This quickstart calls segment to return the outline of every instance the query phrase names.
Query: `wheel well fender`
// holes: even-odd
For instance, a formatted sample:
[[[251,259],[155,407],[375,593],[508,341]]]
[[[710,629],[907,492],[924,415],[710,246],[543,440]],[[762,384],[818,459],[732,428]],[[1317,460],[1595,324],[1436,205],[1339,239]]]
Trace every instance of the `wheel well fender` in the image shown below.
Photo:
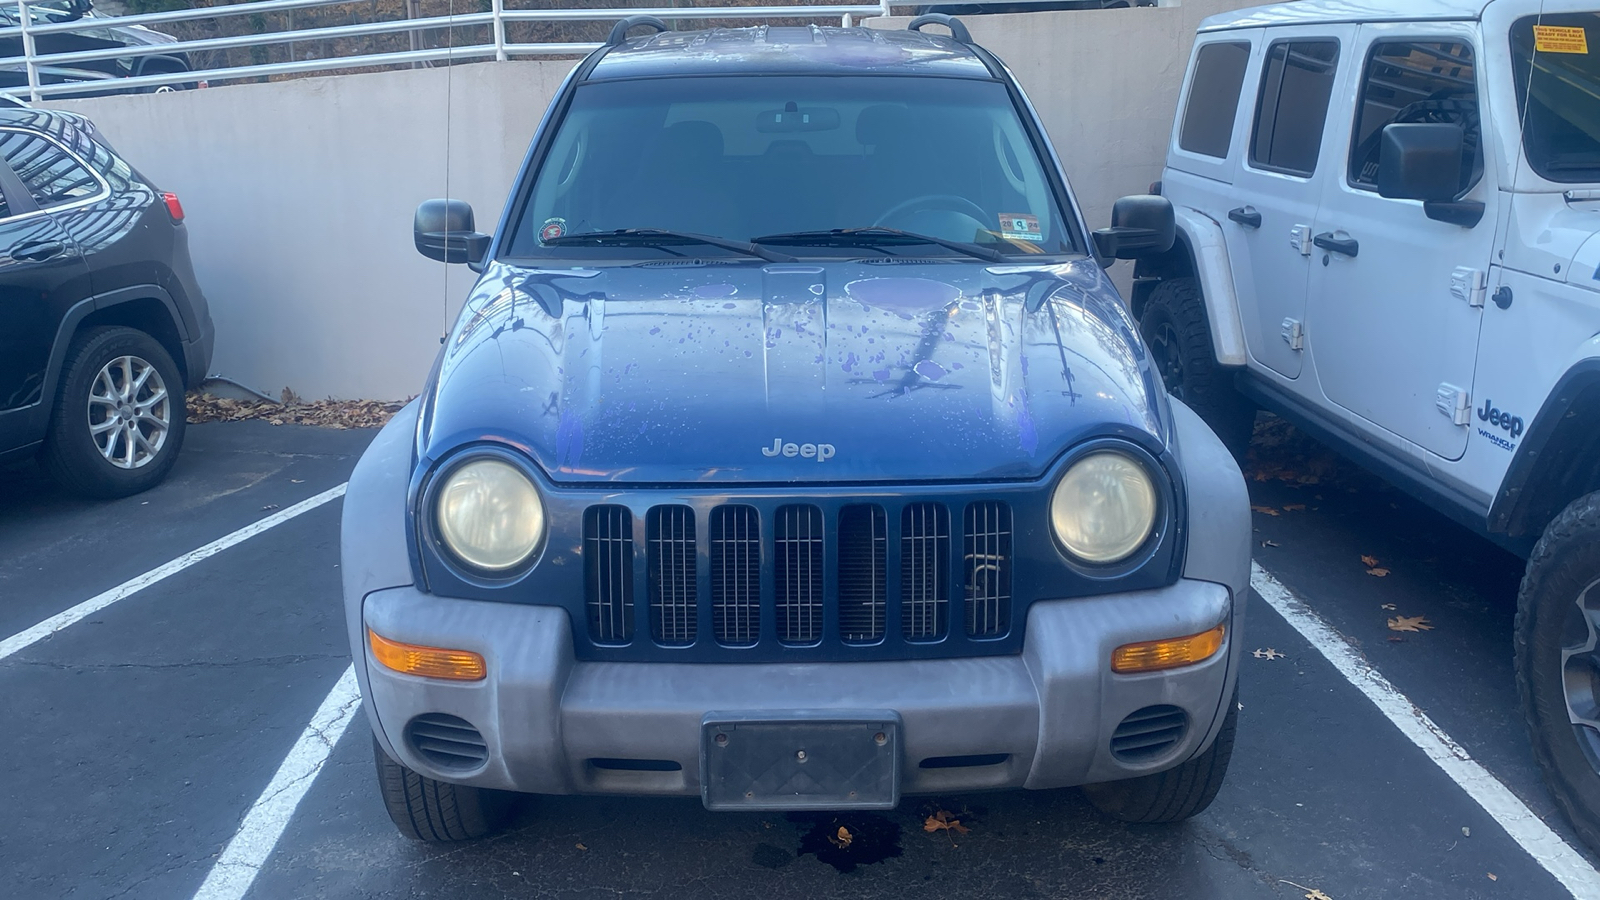
[[[157,285],[140,285],[86,298],[70,308],[64,317],[52,348],[43,397],[53,397],[66,353],[73,337],[82,330],[93,327],[117,325],[133,328],[149,334],[158,341],[177,365],[186,386],[195,383],[187,369],[187,360],[183,344],[188,339],[174,301],[166,291]]]
[[[1220,225],[1196,210],[1175,205],[1177,239],[1169,252],[1139,262],[1135,270],[1133,313],[1138,317],[1150,292],[1162,278],[1195,277],[1203,295],[1216,360],[1222,366],[1244,366],[1247,361],[1246,344],[1225,239]]]
[[[1600,488],[1600,358],[1589,358],[1574,364],[1558,381],[1531,424],[1514,457],[1488,514],[1489,530],[1534,541],[1547,524],[1574,500]]]

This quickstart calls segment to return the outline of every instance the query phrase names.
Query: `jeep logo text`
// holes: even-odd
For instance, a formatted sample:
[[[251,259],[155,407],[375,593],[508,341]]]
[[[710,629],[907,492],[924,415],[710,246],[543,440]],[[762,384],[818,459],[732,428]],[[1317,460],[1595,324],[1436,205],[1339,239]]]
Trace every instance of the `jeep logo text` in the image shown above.
[[[786,442],[780,437],[774,439],[773,446],[760,448],[763,456],[772,457],[780,456],[791,457],[815,458],[818,462],[823,462],[833,457],[837,451],[834,445],[825,443],[817,444],[809,443],[797,444],[793,442]]]
[[[1511,438],[1518,438],[1524,431],[1524,422],[1522,418],[1492,407],[1492,402],[1486,398],[1483,407],[1477,411],[1478,417],[1483,420],[1508,432]]]

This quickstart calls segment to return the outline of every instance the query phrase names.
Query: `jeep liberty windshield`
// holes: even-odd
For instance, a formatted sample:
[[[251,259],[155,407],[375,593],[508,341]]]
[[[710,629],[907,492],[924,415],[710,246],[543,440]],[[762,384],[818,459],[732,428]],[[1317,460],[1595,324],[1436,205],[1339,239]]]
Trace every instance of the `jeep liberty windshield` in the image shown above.
[[[505,255],[521,259],[623,260],[700,254],[747,257],[752,239],[769,238],[774,251],[801,257],[930,256],[991,260],[1084,252],[1063,213],[1030,137],[1004,85],[986,80],[881,77],[712,77],[604,81],[580,85],[517,216]],[[627,239],[604,239],[627,231]]]
[[[1516,93],[1525,124],[1523,142],[1530,167],[1543,178],[1560,183],[1583,183],[1600,181],[1600,43],[1592,44],[1588,40],[1562,41],[1563,36],[1585,33],[1600,42],[1600,11],[1523,17],[1510,30]]]

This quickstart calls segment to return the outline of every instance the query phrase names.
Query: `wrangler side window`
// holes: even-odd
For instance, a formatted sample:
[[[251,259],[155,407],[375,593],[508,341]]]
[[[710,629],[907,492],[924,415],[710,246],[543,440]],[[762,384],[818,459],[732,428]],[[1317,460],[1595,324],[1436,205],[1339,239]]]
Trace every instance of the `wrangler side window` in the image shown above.
[[[1449,41],[1386,41],[1375,44],[1368,58],[1361,86],[1349,165],[1349,182],[1354,187],[1376,191],[1382,128],[1393,123],[1450,123],[1462,125],[1466,140],[1460,186],[1464,192],[1482,176],[1482,158],[1473,51],[1469,44]]]
[[[1305,177],[1311,176],[1315,169],[1329,101],[1337,69],[1339,43],[1334,39],[1280,41],[1269,47],[1264,65],[1250,152],[1250,162],[1253,167]]]
[[[1248,42],[1218,42],[1204,45],[1197,54],[1179,139],[1180,149],[1218,158],[1226,158],[1230,150],[1231,137],[1251,47]]]

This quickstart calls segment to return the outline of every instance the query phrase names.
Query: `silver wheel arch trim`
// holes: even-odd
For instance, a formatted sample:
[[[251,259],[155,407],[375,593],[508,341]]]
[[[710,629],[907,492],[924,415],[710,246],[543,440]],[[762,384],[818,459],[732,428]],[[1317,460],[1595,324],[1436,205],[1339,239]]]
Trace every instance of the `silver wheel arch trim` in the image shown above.
[[[1244,367],[1249,359],[1225,238],[1220,225],[1197,210],[1174,204],[1176,222],[1181,242],[1187,247],[1203,297],[1213,343],[1213,351],[1219,365]]]

